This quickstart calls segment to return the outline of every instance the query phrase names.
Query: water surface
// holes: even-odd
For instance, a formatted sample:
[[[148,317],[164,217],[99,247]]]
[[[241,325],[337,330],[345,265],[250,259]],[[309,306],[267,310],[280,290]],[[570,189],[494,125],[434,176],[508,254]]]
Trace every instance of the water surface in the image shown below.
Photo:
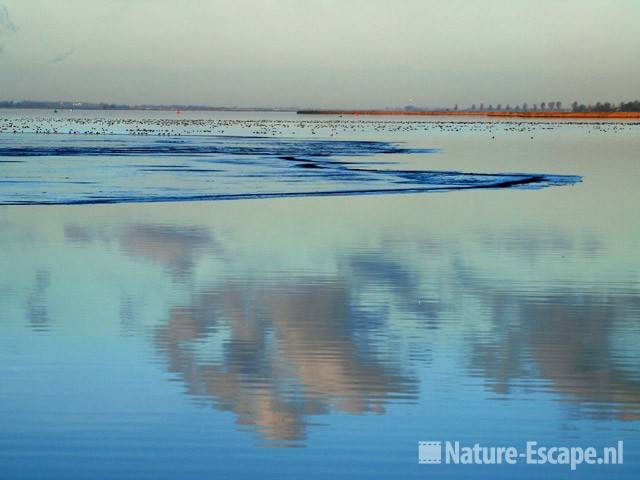
[[[300,144],[314,136],[324,141],[380,142],[403,150],[349,158],[336,154],[335,162],[367,162],[375,170],[544,173],[551,176],[580,176],[583,182],[542,189],[478,189],[431,194],[313,197],[107,205],[0,205],[0,463],[7,478],[301,478],[423,478],[427,476],[485,478],[636,478],[639,470],[640,384],[640,279],[637,154],[640,140],[634,124],[447,124],[387,122],[341,123],[325,131],[311,119],[284,117],[245,119],[252,126],[234,125],[233,135],[252,134],[256,121],[272,127],[275,145],[282,144],[279,124]],[[421,440],[458,440],[467,444],[523,446],[530,439],[551,445],[606,446],[625,441],[625,464],[620,466],[580,466],[573,474],[564,466],[475,466],[417,465],[417,443]],[[55,134],[5,132],[13,143],[51,147]],[[81,154],[72,161],[92,163],[96,158]],[[26,125],[36,125],[29,113],[18,117]],[[235,119],[206,117],[203,121],[228,122]],[[142,137],[141,143],[158,141],[156,134]]]

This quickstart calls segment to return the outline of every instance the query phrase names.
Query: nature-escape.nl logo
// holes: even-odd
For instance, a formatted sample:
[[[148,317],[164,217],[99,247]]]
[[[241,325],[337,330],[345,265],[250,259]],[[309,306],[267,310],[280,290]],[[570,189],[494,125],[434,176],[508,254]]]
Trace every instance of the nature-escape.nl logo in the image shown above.
[[[569,465],[571,470],[576,470],[577,466],[582,464],[593,465],[618,465],[623,464],[624,447],[623,441],[618,441],[616,446],[610,446],[599,449],[595,447],[561,446],[544,446],[535,441],[527,441],[525,449],[521,450],[514,446],[483,446],[478,443],[470,446],[462,446],[459,441],[419,441],[418,446],[418,456],[420,464],[484,465],[494,465],[499,464],[514,465],[520,462],[529,465],[542,465],[546,464],[559,465]]]

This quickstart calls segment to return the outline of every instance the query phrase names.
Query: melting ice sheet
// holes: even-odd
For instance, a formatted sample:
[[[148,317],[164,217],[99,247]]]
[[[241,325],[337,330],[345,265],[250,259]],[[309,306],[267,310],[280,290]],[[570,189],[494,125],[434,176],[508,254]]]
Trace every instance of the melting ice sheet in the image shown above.
[[[398,144],[373,141],[347,141],[225,136],[143,136],[121,135],[98,136],[82,135],[20,135],[2,134],[0,146],[0,204],[70,204],[203,200],[291,196],[421,192],[479,188],[538,188],[580,182],[579,176],[520,173],[498,173],[494,174],[447,171],[403,170],[390,168],[389,162],[381,162],[380,155],[432,154],[435,150],[405,148]]]

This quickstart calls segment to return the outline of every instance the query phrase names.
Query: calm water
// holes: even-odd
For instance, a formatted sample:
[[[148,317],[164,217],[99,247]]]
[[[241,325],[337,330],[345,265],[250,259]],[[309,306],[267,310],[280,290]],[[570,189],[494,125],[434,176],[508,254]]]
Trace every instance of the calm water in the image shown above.
[[[458,172],[456,178],[437,178],[440,188],[460,179],[458,173],[546,175],[546,188],[487,188],[431,193],[390,194],[99,205],[0,205],[0,465],[2,478],[475,478],[638,478],[640,468],[640,224],[638,220],[640,125],[629,123],[464,123],[300,117],[293,115],[221,114],[101,113],[0,112],[1,198],[19,190],[7,181],[27,178],[47,183],[101,176],[95,162],[122,166],[125,171],[111,187],[127,184],[129,194],[141,195],[130,165],[163,165],[197,161],[175,152],[146,151],[133,161],[126,146],[150,145],[162,137],[198,145],[215,141],[207,135],[261,136],[260,150],[238,155],[245,168],[232,164],[228,152],[199,152],[223,171],[215,191],[266,184],[288,192],[314,192],[313,185],[332,190],[346,170],[365,169],[381,177],[350,180],[359,189],[368,182],[406,186],[396,172]],[[624,440],[624,464],[616,466],[514,466],[419,465],[417,443],[425,439],[523,448],[528,439],[549,446],[608,446]],[[300,168],[292,180],[278,157],[292,156],[304,164],[310,142],[318,142],[324,169]],[[85,143],[117,141],[123,153],[52,155],[56,145],[85,148]],[[183,193],[194,181],[202,188],[202,172],[173,172]],[[173,174],[153,172],[144,192],[157,192]],[[23,163],[7,163],[25,157],[7,154],[9,147],[45,151]],[[362,151],[359,141],[393,145],[392,151]],[[30,201],[52,196],[30,188]],[[294,155],[269,154],[283,145]]]

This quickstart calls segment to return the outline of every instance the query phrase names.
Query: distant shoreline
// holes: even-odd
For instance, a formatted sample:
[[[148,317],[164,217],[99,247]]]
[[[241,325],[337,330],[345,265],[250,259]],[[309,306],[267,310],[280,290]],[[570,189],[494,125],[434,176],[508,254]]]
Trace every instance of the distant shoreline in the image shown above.
[[[536,118],[595,118],[636,118],[640,119],[640,112],[535,112],[501,111],[415,111],[393,110],[298,110],[296,114],[319,115],[352,115],[356,116],[363,115],[388,116],[464,116],[487,117],[495,117]]]
[[[52,107],[0,106],[0,111],[5,110],[50,110],[59,112],[70,111],[111,111],[124,112],[128,111],[145,112],[176,112],[180,113],[197,112],[236,112],[240,113],[245,112],[289,113],[296,113],[296,109],[278,109],[256,108],[239,108],[235,109],[231,108],[148,108],[144,107],[116,108],[68,107]]]
[[[245,113],[249,112],[294,113],[301,115],[336,115],[367,116],[440,116],[465,117],[529,118],[586,119],[640,119],[640,112],[600,112],[596,111],[586,112],[552,111],[462,111],[440,110],[431,111],[413,110],[391,110],[369,109],[348,110],[332,109],[309,109],[297,110],[293,108],[265,108],[186,106],[158,105],[106,106],[90,104],[57,106],[37,104],[6,105],[0,102],[0,110],[53,110],[57,112],[72,111],[127,111],[172,112],[182,113],[193,112],[228,112]]]

